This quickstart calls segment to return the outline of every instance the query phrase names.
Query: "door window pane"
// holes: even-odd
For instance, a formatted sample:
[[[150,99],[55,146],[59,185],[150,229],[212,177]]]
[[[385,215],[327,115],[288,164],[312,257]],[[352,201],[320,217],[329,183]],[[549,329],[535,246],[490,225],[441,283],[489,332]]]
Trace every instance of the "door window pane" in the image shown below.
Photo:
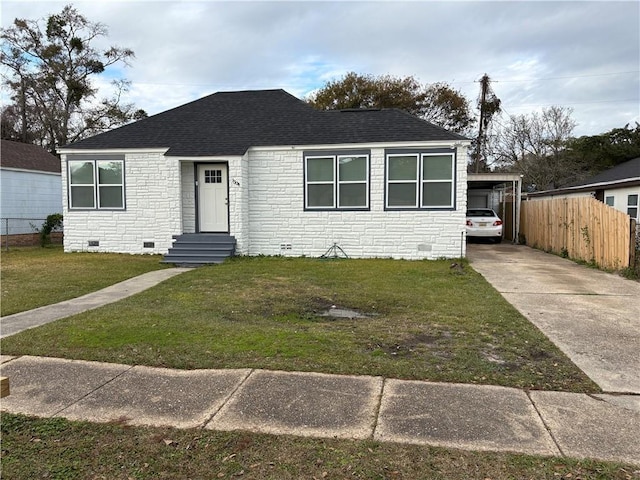
[[[205,170],[204,173],[204,177],[205,183],[222,183],[222,170]]]
[[[631,206],[637,206],[638,204],[638,195],[636,194],[632,194],[634,195],[628,195],[628,205]]]

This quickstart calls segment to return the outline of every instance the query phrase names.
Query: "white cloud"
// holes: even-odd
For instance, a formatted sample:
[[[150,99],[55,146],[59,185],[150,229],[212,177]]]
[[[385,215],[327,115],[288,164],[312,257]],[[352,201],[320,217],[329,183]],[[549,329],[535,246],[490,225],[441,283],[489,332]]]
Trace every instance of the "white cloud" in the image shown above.
[[[101,45],[115,44],[132,48],[137,53],[132,67],[121,70],[132,82],[130,100],[152,114],[220,90],[283,88],[300,97],[349,72],[413,76],[425,83],[448,81],[475,103],[479,90],[478,79],[487,72],[494,81],[493,87],[508,114],[525,113],[551,105],[571,106],[580,125],[575,134],[597,134],[640,119],[640,28],[640,2],[558,1],[554,2],[428,1],[398,2],[391,1],[323,2],[299,1],[141,1],[94,0],[73,3],[89,19],[107,24],[110,36]],[[36,18],[60,11],[66,2],[2,1],[2,23],[4,27],[15,17]]]

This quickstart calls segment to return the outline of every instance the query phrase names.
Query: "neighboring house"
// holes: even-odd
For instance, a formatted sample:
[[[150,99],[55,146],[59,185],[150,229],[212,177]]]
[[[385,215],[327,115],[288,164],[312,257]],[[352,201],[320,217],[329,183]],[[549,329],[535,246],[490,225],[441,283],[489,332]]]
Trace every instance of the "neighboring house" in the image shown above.
[[[579,196],[591,196],[612,207],[627,214],[638,222],[639,218],[640,178],[640,157],[620,164],[598,174],[576,185],[559,189],[526,194],[529,199]]]
[[[211,233],[235,238],[235,253],[246,255],[320,256],[337,244],[349,257],[388,257],[412,259],[458,257],[464,253],[467,148],[470,142],[465,138],[395,109],[369,110],[318,111],[283,90],[220,92],[134,123],[60,148],[63,167],[65,251],[98,251],[165,254],[183,241],[215,242]]]
[[[25,234],[34,232],[34,226],[39,228],[48,215],[63,212],[61,176],[61,160],[37,145],[1,140],[0,147],[0,188],[1,194],[0,205],[2,221],[2,235],[7,234],[6,229],[9,225],[9,234]]]

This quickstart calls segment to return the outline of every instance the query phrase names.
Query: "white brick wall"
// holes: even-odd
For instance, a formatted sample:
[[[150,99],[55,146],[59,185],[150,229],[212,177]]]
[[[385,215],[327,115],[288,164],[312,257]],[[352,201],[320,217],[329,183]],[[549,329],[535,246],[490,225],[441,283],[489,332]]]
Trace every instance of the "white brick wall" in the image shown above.
[[[412,259],[433,259],[443,257],[458,257],[466,253],[463,237],[466,205],[466,147],[458,149],[457,166],[456,211],[384,211],[384,148],[371,149],[370,211],[304,211],[303,149],[250,150],[244,157],[228,158],[230,233],[237,238],[237,253],[249,255],[321,256],[336,242],[350,257],[386,257]],[[194,162],[165,157],[160,153],[128,153],[125,157],[126,211],[69,211],[66,199],[66,163],[63,163],[63,189],[65,225],[65,251],[102,251],[130,253],[166,253],[171,245],[172,235],[196,232],[194,177]],[[99,240],[99,247],[88,247],[90,240]],[[154,248],[143,248],[143,242],[155,242]],[[282,244],[291,245],[290,249],[281,249]]]
[[[231,235],[234,235],[236,239],[236,252],[246,254],[249,248],[250,216],[248,215],[249,209],[250,196],[249,192],[251,187],[250,181],[252,174],[250,171],[250,158],[248,153],[240,159],[238,158],[230,160],[229,165],[229,204],[230,222],[229,226]]]
[[[304,211],[303,158],[302,150],[250,151],[249,156],[249,201],[248,242],[237,249],[239,253],[251,255],[263,254],[267,255],[318,256],[326,252],[335,242],[351,257],[386,257],[412,259],[433,259],[443,257],[458,257],[466,252],[462,233],[465,227],[466,191],[466,151],[460,148],[457,158],[458,183],[456,191],[457,207],[456,211],[384,211],[384,148],[371,150],[371,210],[364,212],[316,212]],[[291,249],[281,250],[281,244],[291,244]],[[236,219],[234,226],[241,223]]]
[[[196,209],[195,186],[195,168],[193,162],[181,162],[181,191],[182,205],[181,209],[182,215],[182,233],[196,233]]]
[[[130,153],[125,155],[125,191],[126,211],[96,210],[69,210],[67,201],[66,168],[66,155],[62,156],[63,195],[65,232],[64,239],[64,251],[89,251],[130,253],[134,254],[147,253],[166,253],[171,244],[172,235],[181,233],[180,205],[181,199],[181,170],[179,162],[174,158],[168,158],[159,153]],[[155,242],[154,248],[143,248],[143,242]],[[88,247],[89,241],[99,241],[99,247]]]

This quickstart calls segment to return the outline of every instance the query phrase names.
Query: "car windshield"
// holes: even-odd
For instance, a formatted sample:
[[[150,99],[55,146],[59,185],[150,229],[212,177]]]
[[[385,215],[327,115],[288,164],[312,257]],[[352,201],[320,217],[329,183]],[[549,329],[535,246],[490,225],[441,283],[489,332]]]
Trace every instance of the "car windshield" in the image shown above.
[[[472,210],[468,210],[467,213],[467,217],[492,217],[496,216],[492,209],[474,209]]]

